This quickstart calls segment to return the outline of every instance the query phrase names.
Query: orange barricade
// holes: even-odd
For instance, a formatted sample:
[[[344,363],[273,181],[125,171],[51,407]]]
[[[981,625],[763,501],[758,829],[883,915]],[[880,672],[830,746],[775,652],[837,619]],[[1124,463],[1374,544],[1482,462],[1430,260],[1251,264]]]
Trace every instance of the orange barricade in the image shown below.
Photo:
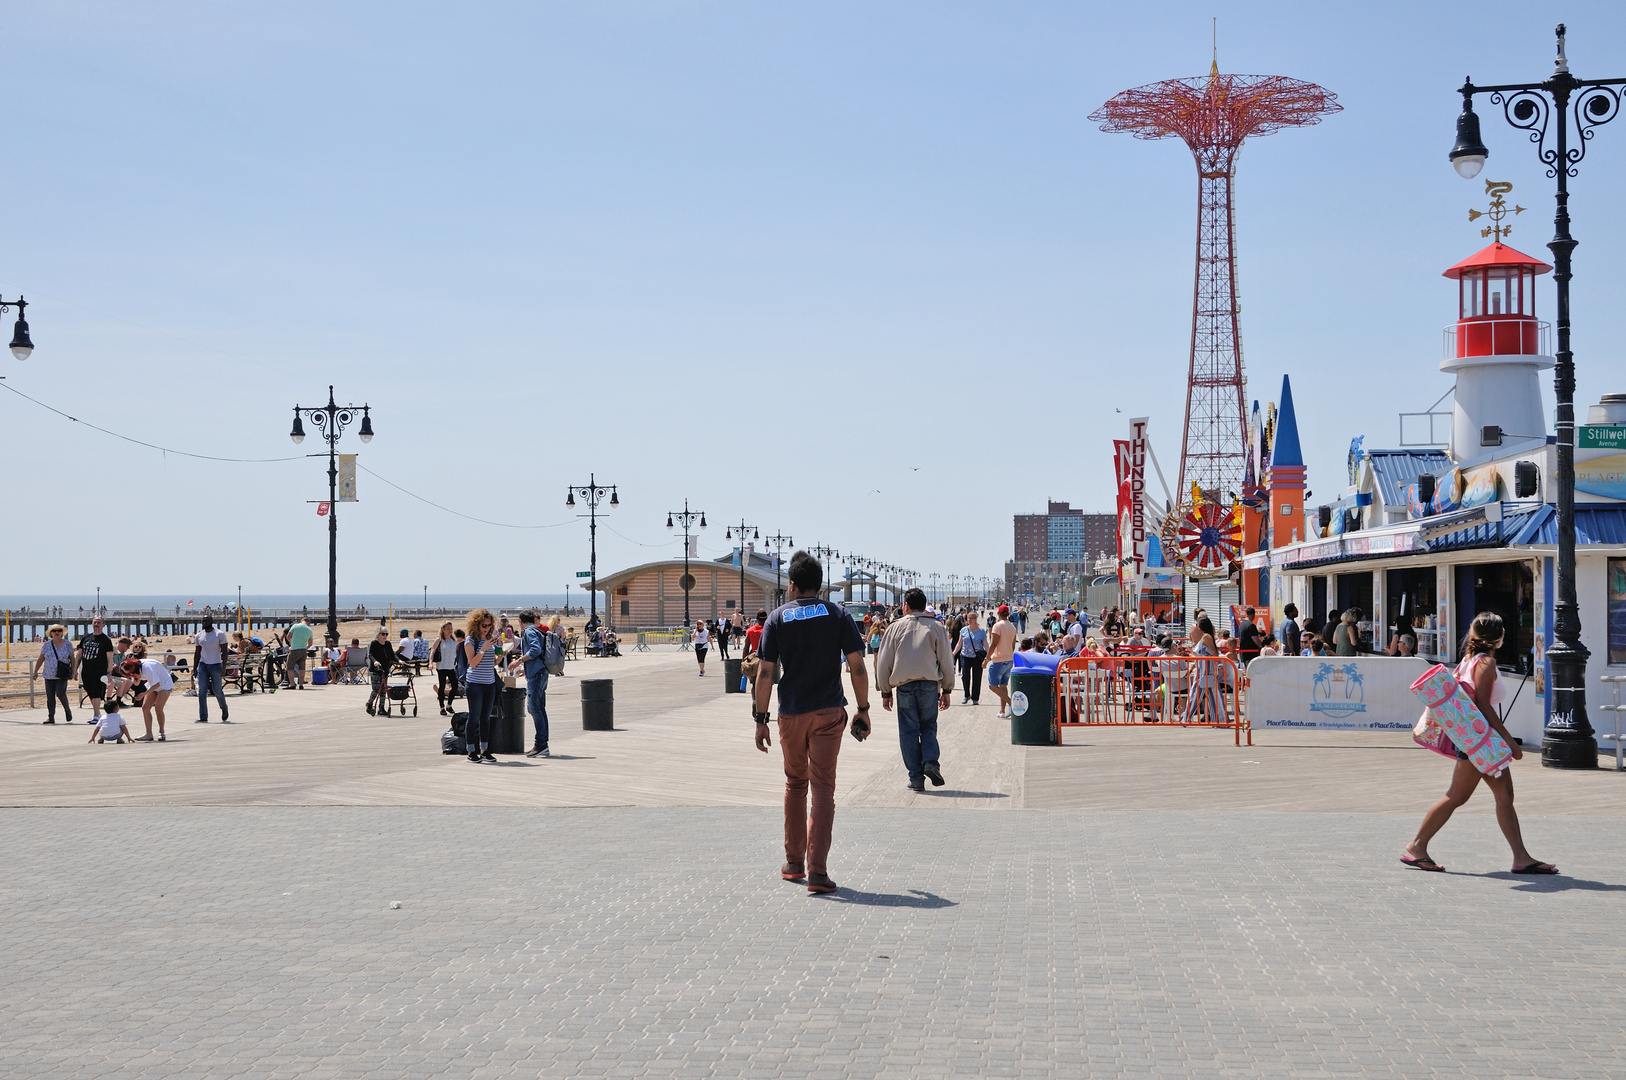
[[[1239,747],[1246,732],[1247,745],[1253,745],[1246,710],[1247,675],[1230,658],[1183,655],[1150,656],[1137,654],[1105,657],[1082,656],[1065,659],[1059,664],[1054,684],[1058,737],[1063,726],[1134,726],[1145,724],[1232,729]]]

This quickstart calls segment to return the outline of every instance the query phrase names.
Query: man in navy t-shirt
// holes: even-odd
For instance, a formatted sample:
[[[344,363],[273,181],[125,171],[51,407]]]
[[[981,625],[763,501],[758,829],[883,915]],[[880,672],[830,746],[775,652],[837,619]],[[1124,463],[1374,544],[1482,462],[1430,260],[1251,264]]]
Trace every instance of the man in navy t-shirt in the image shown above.
[[[766,754],[771,744],[768,709],[776,663],[784,666],[779,685],[779,727],[786,782],[784,803],[786,864],[780,870],[784,880],[806,880],[809,892],[830,893],[838,887],[827,875],[826,860],[831,841],[837,757],[848,717],[841,681],[842,658],[846,659],[857,706],[852,735],[861,742],[870,734],[867,673],[863,643],[855,622],[842,606],[819,599],[823,567],[804,551],[795,552],[787,569],[792,599],[769,615],[757,649],[762,661],[755,685],[756,747]],[[811,815],[807,801],[810,783],[812,790]]]

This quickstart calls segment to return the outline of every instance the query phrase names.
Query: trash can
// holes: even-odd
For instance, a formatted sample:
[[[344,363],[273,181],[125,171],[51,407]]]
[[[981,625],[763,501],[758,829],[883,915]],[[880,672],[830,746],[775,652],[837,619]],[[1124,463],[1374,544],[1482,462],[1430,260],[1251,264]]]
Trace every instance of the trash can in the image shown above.
[[[723,670],[725,689],[725,693],[741,693],[745,691],[742,682],[743,677],[741,669],[742,659],[736,658],[723,660]]]
[[[518,688],[504,687],[499,690],[497,703],[492,720],[492,729],[489,746],[492,754],[521,754],[525,752],[526,715],[525,706],[525,690]]]
[[[583,730],[606,731],[613,730],[613,679],[584,679],[581,683]]]
[[[1011,696],[1011,741],[1013,745],[1052,745],[1056,744],[1053,707],[1053,676],[1040,672],[1023,672],[1012,675],[1010,684]]]

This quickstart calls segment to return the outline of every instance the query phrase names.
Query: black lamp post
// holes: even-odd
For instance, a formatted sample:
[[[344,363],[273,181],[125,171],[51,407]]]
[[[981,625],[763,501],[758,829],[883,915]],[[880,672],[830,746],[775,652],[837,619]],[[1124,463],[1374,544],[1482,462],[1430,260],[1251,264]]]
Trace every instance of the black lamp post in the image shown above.
[[[759,540],[760,536],[758,528],[752,525],[748,525],[742,520],[738,526],[730,526],[725,532],[725,538],[738,541],[739,547],[740,575],[740,590],[739,601],[742,618],[744,618],[746,570],[746,556],[745,544],[747,531],[751,532],[753,540]]]
[[[1467,79],[1461,89],[1464,107],[1457,121],[1457,140],[1449,155],[1456,172],[1468,180],[1478,174],[1488,156],[1472,106],[1474,94],[1489,93],[1491,103],[1501,105],[1508,124],[1527,133],[1549,175],[1556,179],[1555,237],[1548,245],[1555,257],[1556,315],[1558,343],[1554,378],[1556,402],[1557,573],[1553,631],[1556,641],[1546,652],[1552,668],[1550,719],[1543,734],[1542,765],[1555,768],[1596,769],[1598,744],[1586,710],[1585,671],[1589,653],[1581,639],[1575,570],[1574,362],[1570,344],[1570,286],[1575,239],[1570,235],[1567,179],[1576,175],[1595,128],[1619,116],[1621,99],[1615,87],[1626,85],[1626,78],[1582,80],[1570,73],[1565,52],[1565,25],[1556,26],[1557,54],[1553,73],[1541,83],[1476,86]],[[1570,145],[1572,109],[1576,137]],[[1550,121],[1555,126],[1549,147]]]
[[[794,547],[794,540],[790,537],[779,533],[766,538],[765,542],[774,546],[775,579],[775,607],[783,603],[783,590],[781,585],[782,553],[783,548],[788,545]]]
[[[669,512],[666,527],[670,530],[675,529],[675,522],[681,522],[684,532],[684,574],[681,583],[684,595],[684,625],[688,626],[690,622],[690,592],[694,583],[689,568],[689,540],[691,526],[697,522],[700,529],[707,528],[704,512],[691,512],[688,507],[688,500],[685,499],[684,510],[680,512]]]
[[[305,435],[301,417],[308,415],[328,444],[330,496],[328,507],[329,533],[329,600],[327,637],[337,642],[339,636],[336,600],[337,469],[336,462],[336,445],[343,431],[354,420],[356,411],[361,411],[361,424],[358,434],[362,443],[370,443],[374,434],[370,419],[370,407],[366,404],[337,406],[330,386],[329,402],[324,406],[305,408],[296,404],[290,437],[295,444],[303,443]]]
[[[590,473],[589,484],[568,487],[566,507],[576,507],[576,499],[578,495],[588,503],[590,524],[590,611],[589,627],[596,625],[596,511],[601,500],[607,495],[610,507],[619,507],[619,501],[615,485],[606,486],[597,484],[595,474]]]
[[[814,545],[807,548],[808,553],[824,564],[824,591],[827,598],[831,589],[831,583],[829,559],[839,553],[826,545]]]

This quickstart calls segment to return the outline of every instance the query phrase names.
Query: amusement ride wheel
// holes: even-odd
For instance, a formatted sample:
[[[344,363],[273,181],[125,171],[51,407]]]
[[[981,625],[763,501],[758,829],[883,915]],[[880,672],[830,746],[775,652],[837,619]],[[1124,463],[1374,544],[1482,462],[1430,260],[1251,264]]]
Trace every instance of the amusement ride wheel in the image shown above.
[[[1237,506],[1226,507],[1218,502],[1205,502],[1189,505],[1184,502],[1165,518],[1161,537],[1165,553],[1188,577],[1205,578],[1227,574],[1232,562],[1240,558],[1242,551],[1241,515]]]

